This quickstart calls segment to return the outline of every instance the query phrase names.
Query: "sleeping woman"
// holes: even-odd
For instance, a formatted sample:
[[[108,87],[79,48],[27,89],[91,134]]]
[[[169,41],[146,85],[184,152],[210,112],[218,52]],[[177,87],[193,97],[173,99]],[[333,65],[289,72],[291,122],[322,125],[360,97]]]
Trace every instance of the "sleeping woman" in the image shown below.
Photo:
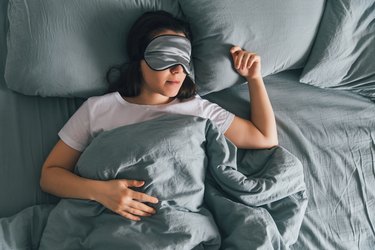
[[[59,132],[60,139],[50,153],[43,166],[41,175],[40,184],[43,191],[50,193],[59,197],[94,201],[110,211],[121,216],[130,221],[136,222],[146,217],[151,217],[158,212],[155,205],[162,202],[161,198],[142,192],[142,187],[147,184],[147,180],[134,179],[120,179],[98,180],[83,177],[74,171],[76,165],[81,155],[95,138],[102,133],[127,125],[132,125],[152,120],[167,114],[179,114],[209,119],[226,138],[239,148],[269,148],[278,144],[276,125],[273,110],[270,103],[261,74],[261,61],[259,56],[254,53],[243,50],[237,46],[233,46],[229,52],[232,58],[235,70],[247,80],[251,102],[251,116],[248,120],[238,117],[217,105],[199,97],[196,93],[195,85],[191,77],[191,43],[189,30],[184,22],[163,11],[144,13],[133,25],[128,35],[127,42],[127,50],[130,60],[125,70],[120,70],[120,76],[110,88],[110,93],[101,96],[89,98],[76,112]],[[134,141],[125,143],[138,143]]]
[[[243,119],[196,95],[195,86],[189,75],[191,71],[190,65],[191,51],[190,35],[188,29],[184,23],[165,12],[150,12],[144,14],[135,22],[128,35],[127,47],[130,63],[111,93],[102,96],[89,98],[75,113],[59,133],[60,139],[47,158],[43,166],[40,183],[43,190],[60,197],[94,200],[116,213],[132,220],[138,220],[143,216],[150,216],[156,212],[152,207],[145,205],[145,202],[157,203],[158,199],[142,193],[133,191],[131,187],[141,187],[145,183],[141,180],[125,180],[95,181],[82,178],[74,174],[73,170],[83,150],[98,133],[128,124],[138,123],[156,117],[164,112],[179,114],[193,115],[210,119],[230,141],[234,143],[238,148],[269,148],[278,144],[275,117],[262,79],[260,57],[254,53],[245,51],[237,46],[232,47],[230,51],[235,69],[241,76],[245,77],[248,82],[251,101],[251,116],[249,120]]]

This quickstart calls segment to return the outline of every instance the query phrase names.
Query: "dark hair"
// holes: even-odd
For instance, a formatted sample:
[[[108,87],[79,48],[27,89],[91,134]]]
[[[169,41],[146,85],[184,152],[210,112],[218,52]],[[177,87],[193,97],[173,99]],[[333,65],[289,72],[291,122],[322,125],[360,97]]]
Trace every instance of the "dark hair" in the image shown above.
[[[142,78],[140,66],[140,62],[143,58],[144,52],[149,43],[157,34],[166,30],[170,30],[183,33],[191,41],[191,35],[187,24],[181,20],[176,18],[169,13],[164,11],[154,11],[152,12],[146,12],[137,19],[131,28],[127,36],[127,50],[129,61],[119,66],[114,66],[109,69],[106,75],[107,80],[110,84],[109,88],[109,92],[113,92],[118,91],[123,96],[129,96],[127,97],[137,96],[140,94],[140,90]],[[190,77],[186,77],[176,97],[180,99],[184,99],[189,98],[196,94],[195,84]]]

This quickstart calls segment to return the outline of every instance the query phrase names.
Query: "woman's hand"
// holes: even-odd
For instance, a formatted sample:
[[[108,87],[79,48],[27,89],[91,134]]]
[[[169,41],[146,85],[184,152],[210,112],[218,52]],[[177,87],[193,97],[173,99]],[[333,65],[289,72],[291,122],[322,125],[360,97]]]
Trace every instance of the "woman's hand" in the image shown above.
[[[232,55],[234,66],[238,73],[242,76],[249,80],[250,79],[262,78],[261,77],[261,61],[260,56],[256,55],[258,54],[253,53],[243,50],[238,46],[235,46],[230,49],[231,56]]]
[[[104,206],[112,211],[132,220],[140,220],[140,216],[149,216],[155,213],[155,209],[145,204],[145,202],[154,203],[158,203],[158,199],[143,193],[132,190],[131,187],[142,187],[145,181],[127,180],[116,180],[102,181],[83,178],[73,173],[74,168],[81,154],[82,153],[70,147],[60,139],[47,158],[42,169],[40,184],[43,191],[50,193],[63,198],[72,198],[94,200],[100,203]]]
[[[97,201],[107,208],[116,213],[122,216],[131,220],[137,221],[141,220],[139,216],[150,216],[156,213],[155,209],[151,207],[144,204],[144,202],[154,203],[158,203],[158,199],[143,193],[134,191],[129,187],[140,187],[144,185],[144,181],[128,180],[123,179],[121,180],[113,180],[105,181],[98,188],[99,192],[95,200]]]

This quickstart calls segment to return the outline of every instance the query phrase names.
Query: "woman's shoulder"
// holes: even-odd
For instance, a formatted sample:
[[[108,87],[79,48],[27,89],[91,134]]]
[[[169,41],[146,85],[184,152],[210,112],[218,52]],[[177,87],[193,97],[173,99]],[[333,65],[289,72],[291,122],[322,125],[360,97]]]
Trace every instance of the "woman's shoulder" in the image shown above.
[[[85,101],[83,105],[85,105],[88,109],[89,110],[96,110],[107,109],[107,107],[111,107],[115,105],[118,101],[117,98],[118,92],[111,92],[113,93],[109,93],[102,95],[98,96],[94,96],[90,97]]]
[[[89,97],[86,102],[90,105],[101,104],[116,101],[117,99],[118,92],[110,92],[112,93],[108,93],[103,95]]]

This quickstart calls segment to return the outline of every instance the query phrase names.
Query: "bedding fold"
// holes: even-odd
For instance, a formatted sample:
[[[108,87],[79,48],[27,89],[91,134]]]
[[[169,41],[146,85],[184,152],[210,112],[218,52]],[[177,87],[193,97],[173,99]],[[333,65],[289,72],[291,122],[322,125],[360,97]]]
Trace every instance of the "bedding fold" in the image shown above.
[[[160,200],[157,205],[151,204],[158,211],[154,216],[142,217],[140,221],[132,221],[114,213],[95,201],[72,199],[62,199],[50,212],[40,240],[40,249],[229,249],[256,249],[260,248],[275,249],[288,249],[297,239],[307,203],[302,167],[299,160],[282,147],[275,147],[269,150],[247,150],[238,165],[236,147],[220,133],[216,127],[208,120],[196,117],[169,114],[153,120],[121,127],[100,133],[83,152],[76,166],[75,173],[86,178],[105,181],[115,179],[145,180],[145,185],[134,189],[156,197]]]
[[[37,205],[29,207],[10,217],[0,218],[0,250],[15,250],[34,249],[38,249],[40,239],[44,229],[49,213],[53,209],[54,205],[43,205]]]

